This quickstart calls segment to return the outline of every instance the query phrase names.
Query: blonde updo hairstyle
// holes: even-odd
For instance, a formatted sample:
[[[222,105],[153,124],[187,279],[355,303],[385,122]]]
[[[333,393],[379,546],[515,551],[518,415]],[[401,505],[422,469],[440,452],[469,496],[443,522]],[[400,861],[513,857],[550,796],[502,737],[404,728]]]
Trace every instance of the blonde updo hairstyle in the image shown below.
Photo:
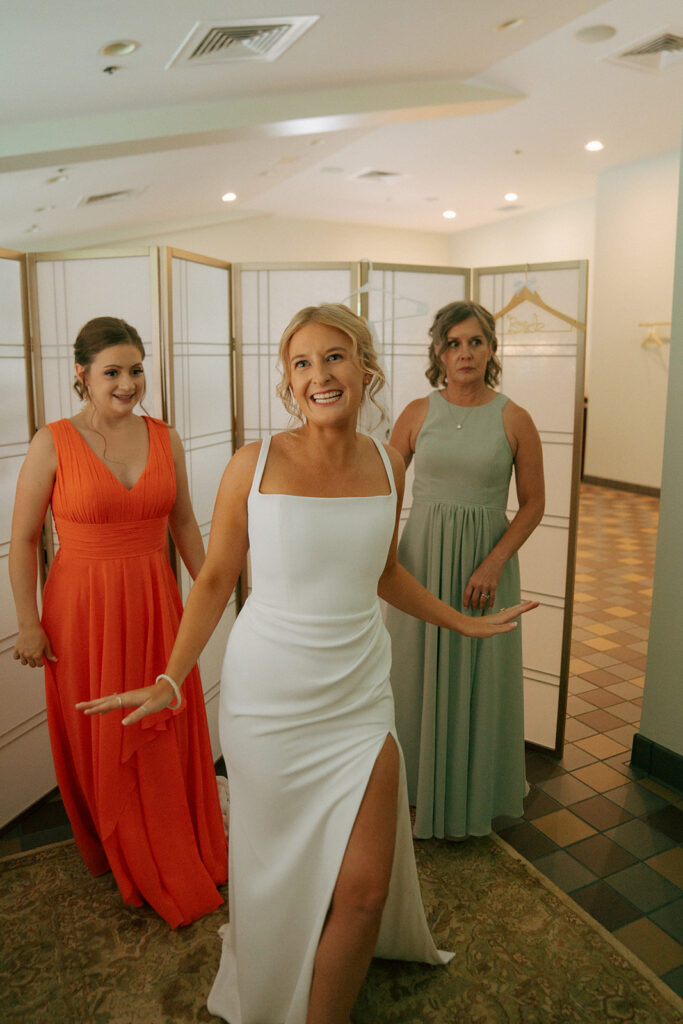
[[[86,371],[100,352],[110,347],[122,344],[133,344],[140,353],[141,362],[146,357],[143,343],[136,329],[122,319],[106,316],[91,319],[81,328],[74,344],[74,362]],[[85,379],[76,376],[72,388],[83,402],[88,398],[87,383]]]
[[[491,349],[491,355],[488,361],[485,374],[485,384],[493,388],[499,383],[502,367],[496,355],[498,343],[495,331],[495,321],[491,313],[481,305],[470,301],[455,301],[441,308],[437,313],[429,330],[431,341],[428,354],[429,365],[425,375],[433,387],[442,387],[446,382],[446,374],[441,358],[448,344],[447,335],[451,328],[471,317],[476,318]]]
[[[289,345],[296,332],[309,323],[316,323],[335,328],[345,334],[352,343],[354,355],[358,360],[363,374],[370,374],[372,378],[369,384],[364,387],[364,399],[367,397],[380,413],[380,422],[385,418],[385,410],[375,397],[386,381],[384,372],[379,364],[371,333],[366,321],[343,304],[324,303],[317,306],[308,306],[296,313],[285,329],[280,340],[278,357],[281,379],[276,388],[278,394],[288,412],[299,421],[303,421],[302,413],[292,394],[291,377],[288,355]]]

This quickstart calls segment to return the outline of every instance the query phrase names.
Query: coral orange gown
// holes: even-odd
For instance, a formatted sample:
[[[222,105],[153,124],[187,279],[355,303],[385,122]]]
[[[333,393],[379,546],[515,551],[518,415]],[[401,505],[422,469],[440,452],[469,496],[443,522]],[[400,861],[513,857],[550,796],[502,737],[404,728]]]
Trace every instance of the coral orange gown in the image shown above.
[[[149,436],[149,462],[135,486],[128,490],[97,457],[68,419],[49,424],[59,461],[51,503],[60,544],[45,585],[42,622],[58,661],[46,663],[47,714],[58,782],[78,847],[89,870],[96,875],[112,870],[125,902],[137,906],[147,901],[172,927],[189,923],[223,903],[217,888],[227,876],[227,854],[199,671],[195,668],[183,684],[183,703],[177,711],[167,709],[128,727],[120,724],[125,711],[90,717],[75,709],[76,702],[149,685],[165,667],[183,610],[168,558],[167,519],[176,497],[175,473],[168,428],[162,422],[146,417]]]

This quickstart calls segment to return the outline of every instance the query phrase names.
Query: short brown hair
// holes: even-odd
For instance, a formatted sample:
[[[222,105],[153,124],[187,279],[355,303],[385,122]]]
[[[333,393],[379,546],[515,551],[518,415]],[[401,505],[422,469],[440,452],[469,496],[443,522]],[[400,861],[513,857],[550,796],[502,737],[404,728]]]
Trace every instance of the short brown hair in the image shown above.
[[[292,338],[296,332],[308,323],[317,323],[338,329],[349,338],[353,347],[354,355],[358,358],[362,371],[373,375],[365,393],[380,412],[382,420],[386,414],[375,396],[385,384],[385,375],[379,363],[371,332],[366,321],[343,304],[324,303],[317,306],[304,307],[295,314],[285,329],[280,340],[278,357],[281,375],[281,379],[276,388],[278,394],[288,412],[297,419],[302,420],[301,412],[293,397],[291,387],[291,377],[287,357],[287,349]]]
[[[452,327],[471,317],[476,318],[491,349],[492,354],[486,367],[485,382],[489,387],[494,387],[499,383],[502,367],[496,356],[498,343],[495,331],[495,321],[491,313],[482,306],[474,302],[464,300],[453,302],[441,308],[437,313],[429,330],[431,341],[429,348],[429,366],[426,372],[427,379],[433,387],[440,387],[445,383],[446,377],[441,357],[448,343],[447,334]]]

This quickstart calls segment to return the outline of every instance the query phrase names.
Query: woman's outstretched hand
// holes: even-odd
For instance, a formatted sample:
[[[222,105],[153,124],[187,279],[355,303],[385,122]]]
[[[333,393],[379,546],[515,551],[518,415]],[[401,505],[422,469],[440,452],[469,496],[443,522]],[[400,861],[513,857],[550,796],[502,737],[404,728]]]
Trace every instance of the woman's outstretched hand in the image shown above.
[[[162,710],[169,706],[174,700],[174,692],[167,680],[161,679],[151,686],[77,703],[76,708],[82,711],[87,715],[104,714],[126,708],[135,709],[122,720],[123,725],[133,724],[148,715]]]
[[[463,635],[481,638],[488,638],[498,634],[512,631],[518,626],[514,620],[521,615],[538,607],[539,602],[533,601],[526,601],[492,614],[484,615],[480,617],[466,617],[466,622],[461,631]]]

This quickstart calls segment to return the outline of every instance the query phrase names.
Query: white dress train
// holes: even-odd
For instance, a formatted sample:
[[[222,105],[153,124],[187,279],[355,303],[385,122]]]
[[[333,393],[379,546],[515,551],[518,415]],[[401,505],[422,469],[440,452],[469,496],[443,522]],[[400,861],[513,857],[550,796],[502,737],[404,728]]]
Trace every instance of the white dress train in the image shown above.
[[[390,463],[382,445],[376,444],[387,473],[389,493],[369,497],[325,498],[260,493],[260,484],[269,449],[269,438],[262,445],[248,501],[249,533],[253,590],[231,631],[223,668],[220,711],[221,743],[230,781],[229,924],[224,927],[221,963],[208,1000],[208,1010],[231,1024],[305,1024],[314,959],[351,830],[375,762],[388,734],[396,738],[393,699],[389,681],[391,649],[378,604],[377,585],[385,564],[395,522],[396,492]],[[424,916],[414,857],[404,767],[401,754],[396,845],[390,888],[374,955],[443,965],[452,955],[436,950]]]

